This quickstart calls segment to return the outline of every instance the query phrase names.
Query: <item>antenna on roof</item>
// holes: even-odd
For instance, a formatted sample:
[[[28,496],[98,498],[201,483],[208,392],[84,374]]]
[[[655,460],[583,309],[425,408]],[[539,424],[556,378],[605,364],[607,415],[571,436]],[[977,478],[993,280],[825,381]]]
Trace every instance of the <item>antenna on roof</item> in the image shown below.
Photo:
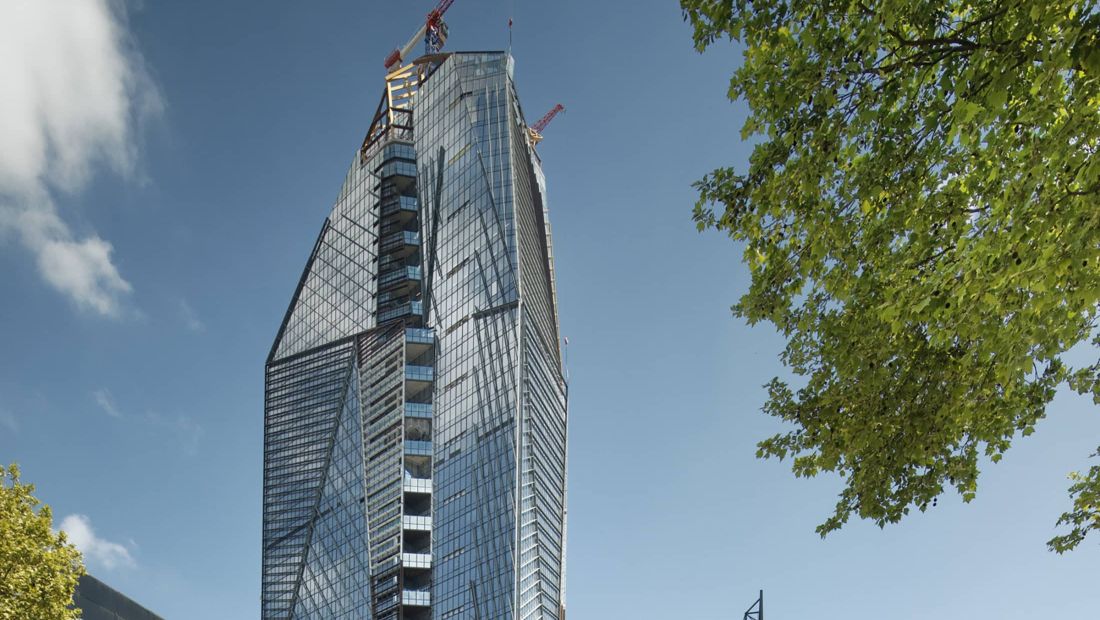
[[[763,590],[760,590],[759,597],[748,610],[744,613],[743,620],[764,620],[764,613]]]
[[[508,56],[511,57],[512,47],[512,31],[514,12],[514,0],[509,0],[508,5]]]

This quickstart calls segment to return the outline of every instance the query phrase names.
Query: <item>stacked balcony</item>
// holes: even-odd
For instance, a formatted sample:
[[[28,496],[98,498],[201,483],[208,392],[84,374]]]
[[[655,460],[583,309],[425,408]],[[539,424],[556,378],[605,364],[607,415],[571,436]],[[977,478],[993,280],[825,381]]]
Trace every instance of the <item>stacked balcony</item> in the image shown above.
[[[411,145],[394,142],[384,146],[382,161],[376,170],[380,178],[379,195],[377,322],[379,326],[403,324],[404,366],[392,369],[403,374],[400,407],[401,477],[400,486],[399,545],[392,565],[388,563],[383,575],[375,575],[375,617],[379,620],[429,620],[431,616],[432,554],[432,468],[433,460],[432,427],[435,354],[435,334],[424,326],[422,259],[419,206],[416,199],[415,156]]]
[[[434,375],[435,337],[431,329],[407,327],[405,331],[406,364],[404,371],[406,400],[404,404],[404,428],[403,515],[402,594],[403,616],[404,620],[420,620],[430,618],[430,592],[432,577],[431,535],[432,473],[432,399]]]
[[[378,276],[377,323],[381,325],[399,320],[409,325],[418,326],[423,324],[422,288],[419,207],[416,195],[416,174],[415,153],[411,144],[391,141],[382,148],[382,160],[376,170],[379,179],[378,192],[380,196],[378,227]]]
[[[419,209],[418,203],[415,197],[401,195],[392,193],[382,200],[381,207],[381,216],[384,218],[396,216],[400,219],[409,219],[417,216]]]

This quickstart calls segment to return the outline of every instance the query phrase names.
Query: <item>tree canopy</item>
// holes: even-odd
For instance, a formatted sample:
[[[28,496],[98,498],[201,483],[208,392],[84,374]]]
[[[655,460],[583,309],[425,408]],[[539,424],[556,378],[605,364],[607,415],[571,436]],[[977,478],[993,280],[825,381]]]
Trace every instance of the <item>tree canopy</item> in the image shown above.
[[[41,504],[33,495],[34,486],[21,483],[17,466],[0,467],[0,620],[74,620],[80,617],[80,610],[72,607],[73,595],[78,579],[84,572],[80,553],[68,542],[64,533],[54,533],[51,528],[52,518],[49,507]]]
[[[1100,109],[1100,12],[1095,2],[1068,0],[877,1],[681,0],[699,52],[721,37],[738,41],[744,61],[731,77],[729,97],[746,101],[750,110],[741,138],[756,140],[747,169],[719,168],[700,180],[694,216],[700,230],[716,228],[743,244],[752,284],[732,310],[751,324],[771,321],[788,340],[780,359],[799,377],[797,386],[775,378],[769,384],[765,411],[795,426],[758,444],[758,457],[789,458],[798,477],[836,471],[846,482],[833,513],[817,528],[822,537],[857,515],[883,526],[932,505],[948,487],[972,500],[983,456],[996,463],[1015,438],[1032,434],[1059,386],[1067,385],[1100,403],[1100,363],[1070,368],[1064,353],[1081,342],[1095,357],[1100,286]],[[1075,477],[1070,490],[1075,506],[1058,521],[1073,530],[1047,543],[1059,553],[1072,548],[1100,524],[1100,466]]]

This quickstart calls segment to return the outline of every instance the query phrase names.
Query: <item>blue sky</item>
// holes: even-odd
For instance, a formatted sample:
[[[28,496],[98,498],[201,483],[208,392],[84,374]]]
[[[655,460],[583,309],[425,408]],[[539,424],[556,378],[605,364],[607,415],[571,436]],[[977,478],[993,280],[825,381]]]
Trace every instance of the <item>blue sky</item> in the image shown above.
[[[3,15],[38,3],[7,3],[0,9],[0,76],[10,93],[26,95],[40,107],[0,109],[8,143],[16,131],[42,121],[25,109],[47,109],[7,78],[30,66],[73,94],[47,106],[65,122],[45,126],[42,158],[21,159],[37,144],[26,136],[0,158],[0,461],[18,463],[88,550],[89,570],[166,618],[257,618],[259,601],[262,364],[317,232],[335,197],[381,91],[382,58],[404,41],[432,4],[405,2],[131,2],[127,20],[95,21],[100,2],[43,3],[61,8],[18,32]],[[1062,618],[1094,617],[1100,598],[1096,540],[1062,558],[1045,550],[1055,519],[1068,506],[1066,472],[1087,467],[1100,437],[1100,415],[1090,402],[1061,393],[1036,434],[1019,442],[997,466],[986,466],[977,499],[969,505],[947,496],[937,508],[884,530],[859,521],[820,541],[812,529],[831,509],[839,483],[829,478],[796,480],[778,463],[754,458],[755,442],[781,428],[761,413],[762,383],[784,372],[776,357],[783,342],[767,327],[748,328],[728,312],[748,281],[737,247],[717,233],[697,234],[690,218],[693,180],[717,165],[744,165],[750,148],[738,141],[745,108],[724,98],[740,55],[722,44],[700,57],[693,50],[676,2],[544,2],[457,0],[449,14],[449,49],[504,49],[513,14],[516,81],[529,121],[561,101],[567,109],[547,130],[540,149],[548,179],[563,331],[570,338],[569,618],[738,618],[760,588],[766,589],[768,618]]]

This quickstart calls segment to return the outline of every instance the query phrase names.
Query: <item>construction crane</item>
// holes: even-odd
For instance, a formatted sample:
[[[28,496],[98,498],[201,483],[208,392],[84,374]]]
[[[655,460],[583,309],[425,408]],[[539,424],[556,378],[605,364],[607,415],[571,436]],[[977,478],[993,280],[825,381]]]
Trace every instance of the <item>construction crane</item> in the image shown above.
[[[447,26],[443,19],[443,14],[453,5],[454,0],[440,0],[438,6],[427,14],[425,22],[402,48],[393,50],[385,59],[384,66],[389,71],[399,66],[412,52],[418,41],[424,40],[426,54],[438,53],[446,41],[448,30]]]
[[[564,105],[558,104],[535,123],[528,128],[529,136],[532,145],[537,145],[543,138],[541,133],[557,114],[565,110]]]

